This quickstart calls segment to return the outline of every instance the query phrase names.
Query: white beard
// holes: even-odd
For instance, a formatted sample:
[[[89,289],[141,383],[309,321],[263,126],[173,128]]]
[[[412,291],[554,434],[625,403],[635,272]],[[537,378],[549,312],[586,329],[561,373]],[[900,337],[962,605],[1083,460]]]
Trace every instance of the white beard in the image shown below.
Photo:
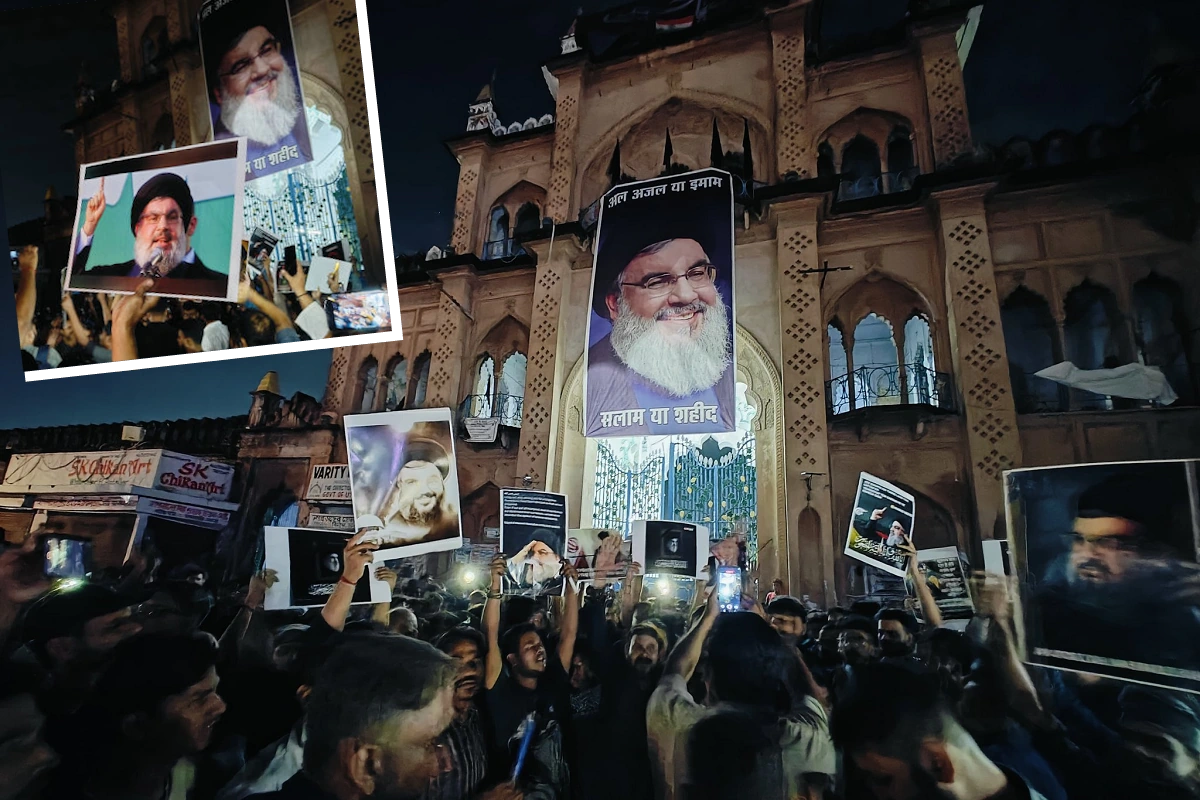
[[[698,300],[691,306],[704,314],[699,334],[690,339],[664,335],[658,328],[657,319],[646,319],[633,312],[623,296],[618,297],[618,314],[613,323],[611,339],[614,350],[623,363],[647,381],[675,397],[685,397],[712,387],[720,380],[730,363],[728,336],[728,316],[722,298],[718,295],[716,304],[709,305]],[[658,317],[666,316],[660,311]]]
[[[189,249],[186,239],[175,239],[166,247],[162,247],[164,257],[158,268],[160,275],[165,276],[175,269],[183,260]],[[154,249],[161,246],[152,242],[147,245],[143,245],[135,240],[134,250],[135,262],[141,269],[149,266]]]
[[[269,146],[286,137],[292,130],[301,111],[298,95],[291,67],[285,62],[284,68],[273,75],[277,93],[274,99],[263,97],[229,94],[221,89],[221,121],[230,132],[239,137],[245,137],[254,142]]]

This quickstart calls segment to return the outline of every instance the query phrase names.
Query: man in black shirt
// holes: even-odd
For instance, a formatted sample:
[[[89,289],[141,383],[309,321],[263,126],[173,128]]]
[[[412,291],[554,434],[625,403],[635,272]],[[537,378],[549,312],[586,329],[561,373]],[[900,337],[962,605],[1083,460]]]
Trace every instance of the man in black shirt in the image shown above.
[[[546,645],[539,631],[529,623],[515,625],[500,636],[500,593],[502,577],[507,569],[507,560],[500,556],[491,565],[491,586],[484,614],[484,624],[488,639],[486,671],[487,703],[492,720],[493,748],[498,764],[511,765],[513,752],[507,746],[529,713],[536,713],[539,728],[544,729],[548,722],[555,721],[560,729],[565,728],[570,712],[570,686],[567,674],[573,656],[579,620],[579,605],[575,586],[576,572],[564,561],[562,571],[567,589],[563,599],[564,610],[555,657],[548,657]]]

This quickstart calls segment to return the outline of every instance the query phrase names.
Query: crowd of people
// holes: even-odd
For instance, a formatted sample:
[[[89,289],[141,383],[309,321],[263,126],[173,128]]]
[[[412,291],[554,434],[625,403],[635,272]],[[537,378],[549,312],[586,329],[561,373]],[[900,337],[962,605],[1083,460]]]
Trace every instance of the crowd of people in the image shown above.
[[[575,563],[562,562],[563,596],[539,598],[504,593],[506,557],[497,557],[483,583],[465,596],[428,576],[406,577],[371,561],[378,546],[364,532],[347,540],[339,579],[322,608],[264,612],[266,592],[280,577],[266,570],[232,593],[195,564],[173,567],[136,551],[123,568],[77,583],[53,584],[44,577],[37,532],[0,553],[0,799],[339,798],[708,800],[715,797],[760,800],[990,798],[1186,798],[1200,793],[1200,704],[1193,694],[1024,666],[1016,654],[1010,587],[1000,575],[973,576],[976,614],[964,631],[945,626],[923,580],[914,580],[915,599],[895,608],[868,602],[815,610],[776,580],[766,605],[745,593],[737,611],[721,611],[715,593],[699,583],[690,602],[646,590],[638,564],[593,563],[595,580],[579,581]],[[391,602],[354,606],[355,588],[370,569],[393,590]],[[915,550],[905,541],[912,577],[919,577]]]
[[[336,291],[332,286],[325,291],[304,291],[307,277],[303,267],[291,273],[281,268],[273,271],[269,253],[256,253],[252,259],[255,269],[244,271],[236,302],[195,301],[153,296],[154,279],[146,279],[133,294],[116,295],[75,292],[63,292],[59,303],[39,302],[36,279],[39,262],[39,247],[27,246],[18,250],[15,298],[23,362],[25,371],[84,365],[320,339],[336,335],[330,330],[325,304]],[[352,269],[351,286],[359,280],[358,271]]]

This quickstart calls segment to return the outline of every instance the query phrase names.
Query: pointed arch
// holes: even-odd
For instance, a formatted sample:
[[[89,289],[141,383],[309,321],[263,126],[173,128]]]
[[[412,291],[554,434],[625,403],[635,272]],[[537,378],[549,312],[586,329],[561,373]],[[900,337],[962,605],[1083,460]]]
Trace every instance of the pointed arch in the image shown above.
[[[1036,376],[1036,372],[1061,361],[1057,325],[1047,300],[1039,294],[1023,285],[1018,285],[1001,304],[1001,321],[1017,413],[1030,413],[1038,411],[1056,411],[1065,409],[1064,389],[1057,384]]]
[[[1146,365],[1160,368],[1178,396],[1181,404],[1191,405],[1197,402],[1196,379],[1196,367],[1186,333],[1190,327],[1181,303],[1184,294],[1181,286],[1175,281],[1153,272],[1133,285],[1132,295],[1135,321],[1135,342],[1140,360]]]
[[[756,412],[751,425],[755,438],[759,540],[758,573],[772,578],[781,576],[790,587],[799,577],[796,552],[787,523],[783,485],[783,416],[781,376],[771,357],[754,336],[740,326],[735,326],[735,347],[738,381],[746,385],[746,397]],[[585,357],[580,355],[568,373],[561,389],[555,439],[552,443],[551,472],[546,488],[567,494],[575,500],[570,506],[574,526],[580,522],[579,507],[591,499],[596,450],[595,440],[587,440],[582,433],[583,384]],[[831,554],[827,560],[832,567]]]
[[[385,373],[386,389],[383,410],[388,411],[400,410],[404,408],[407,401],[408,387],[408,362],[402,354],[396,354],[388,363]]]
[[[511,249],[510,226],[510,217],[506,208],[498,205],[492,208],[488,220],[488,226],[483,253],[483,260],[502,258],[509,256]]]
[[[527,325],[509,313],[489,328],[487,332],[480,340],[476,348],[477,353],[487,351],[502,359],[512,352],[528,353],[529,330]]]
[[[373,412],[376,396],[376,391],[378,383],[378,362],[373,355],[366,357],[360,365],[356,378],[355,388],[351,407],[360,413]]]
[[[1122,317],[1116,296],[1110,289],[1087,278],[1069,291],[1064,299],[1064,315],[1063,328],[1065,357],[1079,368],[1086,370],[1116,367],[1122,363],[1121,333]],[[1084,408],[1112,408],[1112,399],[1094,393],[1076,389],[1072,391],[1076,404]]]
[[[426,398],[430,371],[431,353],[427,348],[419,354],[414,361],[413,373],[409,385],[410,395],[405,408],[423,408]]]

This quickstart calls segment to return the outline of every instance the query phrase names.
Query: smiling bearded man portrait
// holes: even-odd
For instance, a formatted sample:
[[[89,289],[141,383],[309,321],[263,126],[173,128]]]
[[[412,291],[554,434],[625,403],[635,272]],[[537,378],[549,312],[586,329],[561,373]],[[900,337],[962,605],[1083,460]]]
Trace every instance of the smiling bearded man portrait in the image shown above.
[[[697,433],[731,431],[735,426],[732,332],[732,312],[720,287],[731,285],[730,262],[732,237],[727,208],[672,198],[674,205],[651,201],[617,207],[613,217],[602,219],[592,309],[597,319],[611,324],[611,332],[591,345],[588,353],[586,435],[619,436],[670,433]],[[717,417],[682,423],[672,414],[652,420],[650,409],[691,409],[696,403],[717,408]],[[603,424],[605,413],[641,409],[641,420],[624,419],[625,424]]]
[[[286,4],[268,2],[261,7],[249,7],[245,1],[226,5],[210,14],[201,24],[215,140],[242,137],[247,139],[247,180],[311,160],[312,151],[294,54],[290,52],[291,34]],[[275,159],[266,167],[260,160],[287,147],[296,147],[296,156],[283,160]]]

